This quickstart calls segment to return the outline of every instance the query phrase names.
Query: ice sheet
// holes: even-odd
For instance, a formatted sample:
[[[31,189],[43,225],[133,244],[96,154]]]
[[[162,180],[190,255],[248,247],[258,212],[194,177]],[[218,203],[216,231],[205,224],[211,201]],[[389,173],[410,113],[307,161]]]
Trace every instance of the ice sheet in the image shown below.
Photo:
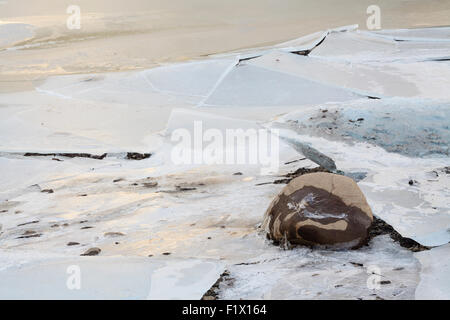
[[[223,80],[217,88],[203,104],[207,106],[271,106],[303,105],[323,103],[329,101],[345,101],[354,99],[358,96],[347,90],[330,86],[312,81],[307,79],[293,76],[283,73],[268,70],[243,63],[232,70]]]
[[[328,35],[323,43],[311,52],[310,56],[331,59],[335,59],[353,62],[391,62],[395,61],[400,62],[420,61],[447,58],[449,57],[450,42],[446,41],[396,41],[387,37],[382,37],[378,35],[365,32],[348,32],[332,33]]]
[[[450,99],[447,88],[450,84],[450,64],[430,61],[426,62],[411,62],[407,63],[389,62],[371,63],[357,62],[349,63],[344,61],[305,56],[281,52],[274,52],[252,60],[247,63],[271,70],[285,73],[316,81],[328,85],[349,89],[364,95],[375,97],[412,97],[436,99]]]
[[[14,288],[9,293],[0,290],[1,296],[23,298],[19,290],[38,273],[49,281],[47,287],[40,282],[33,282],[33,287],[48,296],[72,297],[65,287],[64,265],[78,261],[95,275],[87,281],[106,290],[97,292],[89,290],[81,297],[146,298],[150,284],[140,280],[159,270],[166,287],[156,286],[155,298],[199,298],[215,281],[224,269],[228,269],[235,283],[221,287],[220,298],[284,298],[412,299],[418,282],[419,266],[412,253],[401,248],[387,237],[376,237],[369,246],[356,251],[312,251],[302,248],[286,252],[270,243],[257,231],[265,210],[284,185],[271,183],[282,175],[302,167],[316,167],[289,145],[280,143],[280,165],[277,171],[264,176],[255,168],[241,164],[221,165],[194,164],[174,165],[170,160],[171,134],[178,128],[194,133],[193,121],[201,121],[204,129],[263,129],[280,127],[284,135],[315,148],[335,161],[338,169],[348,173],[360,172],[364,178],[358,182],[374,212],[403,235],[430,246],[443,245],[450,241],[448,129],[448,95],[449,61],[432,61],[448,54],[447,30],[398,32],[411,41],[395,41],[389,34],[357,32],[345,27],[343,32],[321,32],[272,47],[140,71],[51,77],[38,83],[36,92],[0,94],[0,237],[2,253],[0,257],[1,288]],[[102,160],[41,157],[23,157],[20,153],[33,152],[67,152],[114,153]],[[428,288],[436,281],[446,279],[436,263],[430,262],[431,273],[439,276],[433,281],[425,269],[416,297],[430,294]],[[389,280],[378,289],[366,287],[372,265],[381,269],[381,280]],[[113,156],[128,151],[155,153],[148,159],[133,161]],[[100,256],[79,259],[79,255],[92,246],[102,248]],[[293,49],[309,49],[318,44],[325,34],[325,40],[306,57],[290,53]],[[109,278],[116,275],[128,281],[110,283]],[[321,116],[337,111],[335,119]],[[39,252],[41,257],[29,256],[29,252]],[[258,57],[253,59],[237,61],[240,57]]]
[[[429,251],[420,252],[415,254],[415,256],[421,263],[420,281],[415,293],[415,298],[421,300],[430,300],[428,299],[437,300],[450,300],[450,244],[448,244],[437,248],[434,248]]]
[[[60,300],[83,299],[186,299],[199,300],[202,296],[212,285],[223,271],[223,265],[220,261],[192,259],[170,259],[142,257],[64,257],[39,255],[28,259],[26,252],[21,255],[11,256],[8,251],[2,251],[2,265],[6,257],[10,266],[1,268],[0,273],[0,299],[53,299]],[[73,278],[79,275],[79,282]]]
[[[356,251],[337,252],[329,251],[312,251],[308,249],[296,249],[292,251],[280,252],[276,257],[266,254],[246,264],[229,266],[229,270],[232,281],[221,284],[219,294],[221,299],[274,299],[278,300],[293,299],[359,299],[364,300],[387,299],[414,299],[414,290],[418,281],[418,273],[420,266],[412,253],[396,245],[392,245],[392,240],[384,236],[376,239],[369,248]],[[376,286],[381,281],[385,281],[389,284]]]

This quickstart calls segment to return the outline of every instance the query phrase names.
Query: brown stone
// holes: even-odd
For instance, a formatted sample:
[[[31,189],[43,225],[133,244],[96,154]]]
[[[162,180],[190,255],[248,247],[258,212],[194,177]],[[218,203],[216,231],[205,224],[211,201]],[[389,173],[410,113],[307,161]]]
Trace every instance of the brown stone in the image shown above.
[[[101,251],[101,249],[96,247],[94,247],[89,249],[84,253],[80,255],[82,256],[94,256],[98,255]]]
[[[268,238],[277,242],[288,243],[292,245],[322,246],[336,248],[356,248],[363,244],[368,235],[367,231],[373,220],[372,212],[363,194],[355,182],[351,178],[331,173],[318,172],[303,175],[291,181],[272,202],[264,215],[263,229],[267,232]]]

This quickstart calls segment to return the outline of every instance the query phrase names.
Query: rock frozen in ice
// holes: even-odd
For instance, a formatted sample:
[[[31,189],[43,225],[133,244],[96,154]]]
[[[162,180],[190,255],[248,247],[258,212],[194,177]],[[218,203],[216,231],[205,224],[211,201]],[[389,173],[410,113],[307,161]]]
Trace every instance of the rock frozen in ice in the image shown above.
[[[272,202],[265,214],[262,228],[266,231],[268,238],[279,243],[284,241],[294,245],[320,246],[346,248],[358,248],[365,242],[368,235],[368,230],[373,220],[372,213],[363,194],[355,182],[350,178],[340,175],[322,172],[302,175],[292,180],[288,184]]]

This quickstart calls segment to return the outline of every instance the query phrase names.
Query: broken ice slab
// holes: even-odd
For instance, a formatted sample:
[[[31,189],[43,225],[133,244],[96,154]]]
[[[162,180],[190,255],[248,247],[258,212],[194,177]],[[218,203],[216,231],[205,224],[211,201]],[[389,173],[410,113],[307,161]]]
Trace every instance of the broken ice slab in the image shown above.
[[[419,300],[450,300],[450,244],[447,244],[440,247],[434,248],[428,251],[416,253],[415,257],[421,262],[420,281],[415,292],[415,298]]]
[[[166,138],[170,141],[168,145],[170,151],[166,150],[165,155],[171,156],[165,160],[169,162],[175,161],[174,153],[188,157],[183,164],[208,164],[249,166],[254,168],[270,166],[272,171],[278,171],[281,159],[292,159],[300,154],[278,137],[277,133],[264,128],[255,121],[251,121],[221,116],[215,114],[187,109],[174,109],[169,119],[165,134]],[[242,166],[239,170],[244,170]]]
[[[230,71],[217,86],[217,87],[205,101],[204,106],[283,106],[316,104],[332,101],[336,102],[352,100],[358,97],[357,95],[348,90],[316,82],[303,78],[250,65],[244,63],[237,66]]]
[[[359,62],[349,63],[344,61],[305,56],[277,51],[270,53],[251,60],[247,64],[285,73],[324,84],[348,89],[360,94],[365,97],[382,97],[386,96],[409,97],[420,97],[436,99],[450,99],[450,93],[444,89],[450,86],[450,64],[446,64],[434,62],[394,63],[369,63]],[[423,73],[430,73],[429,77]]]
[[[351,32],[330,33],[321,44],[314,49],[309,56],[323,58],[344,60],[350,62],[388,62],[396,61],[400,62],[433,60],[437,60],[449,56],[450,42],[446,41],[396,41],[387,37],[379,35],[375,33],[355,31]]]
[[[104,75],[98,74],[78,75],[56,76],[48,79],[36,88],[39,93],[66,99],[77,99],[91,101],[130,105],[141,105],[159,107],[176,105],[181,106],[194,105],[202,99],[194,95],[176,95],[156,90],[146,76],[146,72],[121,72]],[[175,76],[176,72],[171,73]]]
[[[371,33],[382,36],[385,36],[398,41],[450,41],[450,27],[432,27],[428,28],[424,28],[402,29],[387,29],[376,31],[372,31]]]
[[[169,65],[147,70],[142,72],[143,77],[147,80],[153,90],[162,93],[177,95],[181,95],[206,98],[214,88],[217,81],[220,81],[221,76],[227,72],[230,68],[236,66],[237,59],[208,59],[203,61],[198,61]]]
[[[427,100],[422,100],[393,98],[389,99],[358,101],[340,105],[332,105],[306,111],[289,113],[278,122],[283,122],[298,133],[318,136],[333,140],[365,142],[379,146],[389,151],[415,157],[448,157],[450,144],[450,104],[444,102],[440,103]]]
[[[194,134],[194,125],[196,121],[202,123],[202,130],[217,129],[225,132],[228,129],[241,129],[245,130],[250,129],[257,129],[259,127],[256,121],[242,120],[223,116],[201,111],[188,109],[177,108],[172,110],[171,114],[167,123],[166,129],[165,131],[166,135],[170,135],[174,131],[178,129],[185,129],[192,133],[192,137]]]
[[[61,300],[84,299],[186,299],[199,300],[203,295],[216,281],[224,269],[223,263],[212,260],[186,259],[169,259],[142,257],[125,257],[121,256],[109,257],[46,257],[42,256],[37,259],[30,259],[26,256],[21,257],[17,252],[14,259],[18,262],[1,260],[0,275],[0,299],[56,299]]]
[[[8,95],[0,95],[0,137],[0,152],[81,153],[101,154],[105,152],[135,152],[146,153],[155,150],[158,146],[159,138],[153,134],[163,129],[170,114],[171,106],[163,107],[157,105],[157,100],[151,100],[155,105],[141,103],[133,104],[132,99],[136,96],[132,94],[122,94],[123,98],[131,100],[127,105],[97,101],[90,101],[74,99],[64,99],[56,96],[32,92],[22,92]],[[47,80],[54,85],[58,85],[58,76]],[[65,80],[70,81],[75,80],[75,76],[61,79],[63,86]],[[179,107],[185,104],[172,102]],[[98,98],[101,99],[100,91]]]

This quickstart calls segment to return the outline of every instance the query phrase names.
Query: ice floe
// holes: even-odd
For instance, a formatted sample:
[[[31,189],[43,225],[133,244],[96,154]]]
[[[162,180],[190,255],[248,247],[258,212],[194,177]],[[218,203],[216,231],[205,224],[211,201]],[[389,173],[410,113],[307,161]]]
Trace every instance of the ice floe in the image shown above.
[[[449,287],[450,279],[450,245],[449,244],[436,248],[434,248],[429,251],[421,252],[414,255],[420,261],[421,265],[420,281],[415,292],[415,298],[420,300],[427,299],[434,299],[432,300],[441,299],[446,300],[450,299],[450,291]]]
[[[221,262],[193,259],[182,259],[160,260],[147,257],[66,257],[51,255],[40,255],[23,252],[19,255],[15,252],[1,251],[2,268],[0,268],[0,298],[5,299],[54,299],[58,300],[77,299],[189,299],[199,300],[224,270]]]

